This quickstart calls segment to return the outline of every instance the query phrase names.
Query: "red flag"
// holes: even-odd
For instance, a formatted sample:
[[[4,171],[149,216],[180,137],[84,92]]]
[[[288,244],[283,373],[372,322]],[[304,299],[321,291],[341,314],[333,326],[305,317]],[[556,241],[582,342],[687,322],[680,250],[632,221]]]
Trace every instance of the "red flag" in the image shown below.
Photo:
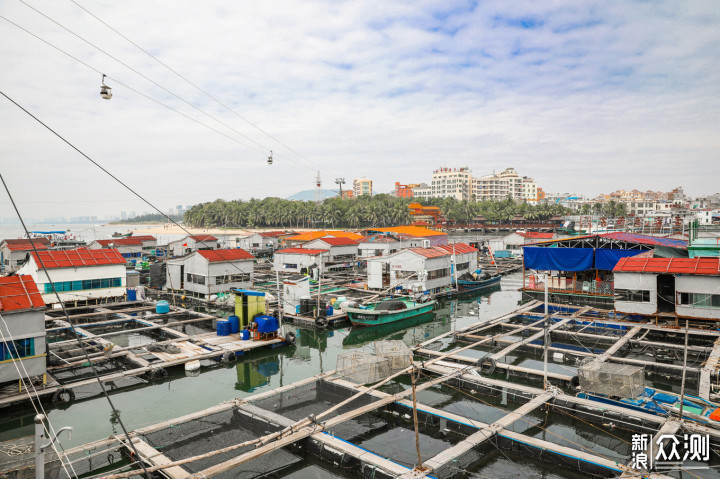
[[[189,245],[186,243],[185,243],[182,245],[186,247]]]

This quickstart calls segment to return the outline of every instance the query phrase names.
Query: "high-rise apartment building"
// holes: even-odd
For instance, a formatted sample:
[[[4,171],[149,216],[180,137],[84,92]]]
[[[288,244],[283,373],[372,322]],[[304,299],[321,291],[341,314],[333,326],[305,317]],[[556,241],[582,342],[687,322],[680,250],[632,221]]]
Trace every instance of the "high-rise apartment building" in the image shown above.
[[[509,197],[515,200],[522,200],[533,203],[537,203],[538,193],[537,185],[533,179],[525,176],[521,176],[516,172],[514,168],[508,168],[497,174],[485,175],[480,178],[475,188],[477,191],[476,199],[481,200],[503,200]]]
[[[453,197],[459,200],[471,200],[472,178],[471,170],[467,167],[453,168],[442,167],[434,171],[431,185],[432,191],[432,196],[442,198]]]
[[[357,197],[363,195],[368,195],[372,196],[372,180],[365,178],[358,178],[353,180],[353,188],[354,196]]]

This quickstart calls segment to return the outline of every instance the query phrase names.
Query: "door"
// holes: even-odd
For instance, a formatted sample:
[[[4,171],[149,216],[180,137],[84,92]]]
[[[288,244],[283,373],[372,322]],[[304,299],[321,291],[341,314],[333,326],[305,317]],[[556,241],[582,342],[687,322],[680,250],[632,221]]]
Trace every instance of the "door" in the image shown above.
[[[660,274],[657,278],[657,311],[660,313],[675,313],[675,276],[671,274]]]
[[[184,282],[185,278],[184,271],[184,265],[181,265],[180,268],[180,289],[183,289],[184,291]]]

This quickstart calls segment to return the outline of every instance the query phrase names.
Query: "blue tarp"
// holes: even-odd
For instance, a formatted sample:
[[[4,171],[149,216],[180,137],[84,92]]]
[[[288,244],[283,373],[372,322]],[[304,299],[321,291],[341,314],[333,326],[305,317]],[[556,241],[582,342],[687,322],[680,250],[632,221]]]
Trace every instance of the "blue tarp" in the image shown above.
[[[534,247],[524,247],[524,256],[525,268],[540,270],[569,271],[585,271],[593,268],[593,248],[556,248]]]
[[[595,252],[595,268],[602,270],[613,270],[616,265],[621,258],[634,256],[644,252],[643,250],[611,249],[606,249],[598,248]]]

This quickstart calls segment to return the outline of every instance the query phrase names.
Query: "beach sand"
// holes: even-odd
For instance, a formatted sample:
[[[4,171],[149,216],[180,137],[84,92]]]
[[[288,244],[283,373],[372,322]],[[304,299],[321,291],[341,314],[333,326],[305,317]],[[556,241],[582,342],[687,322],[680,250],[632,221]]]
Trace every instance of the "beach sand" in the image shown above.
[[[247,229],[229,228],[195,228],[184,226],[185,229],[193,235],[201,234],[222,235],[230,235],[247,236],[255,233],[267,231],[275,231],[282,230],[282,228]],[[135,235],[141,234],[156,235],[185,235],[186,233],[183,229],[178,226],[170,224],[160,224],[158,225],[137,225],[130,228]],[[315,229],[299,228],[292,228],[292,231],[312,231]]]

